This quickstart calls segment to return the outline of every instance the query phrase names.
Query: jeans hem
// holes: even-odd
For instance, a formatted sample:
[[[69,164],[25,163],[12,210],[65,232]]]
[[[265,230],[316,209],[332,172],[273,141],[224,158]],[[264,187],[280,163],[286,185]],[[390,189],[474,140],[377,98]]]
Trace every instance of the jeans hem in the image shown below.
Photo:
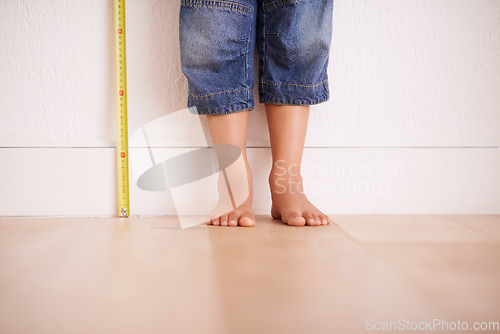
[[[312,100],[297,100],[293,101],[276,98],[265,98],[259,99],[259,102],[263,104],[287,105],[294,106],[299,106],[312,105],[319,104],[325,102],[329,100],[328,96],[325,97]]]
[[[190,107],[194,107],[193,106],[189,106],[192,114],[201,115],[225,115],[232,114],[237,112],[246,111],[250,111],[254,109],[252,107],[244,106],[240,104],[237,105],[229,106],[224,108],[210,109],[205,109],[197,107],[196,109]],[[195,110],[197,111],[192,111]]]
[[[329,87],[328,80],[324,80],[316,84],[286,84],[280,83],[260,82],[259,89],[259,103],[266,103],[282,105],[312,105],[321,103],[327,101],[329,98]]]

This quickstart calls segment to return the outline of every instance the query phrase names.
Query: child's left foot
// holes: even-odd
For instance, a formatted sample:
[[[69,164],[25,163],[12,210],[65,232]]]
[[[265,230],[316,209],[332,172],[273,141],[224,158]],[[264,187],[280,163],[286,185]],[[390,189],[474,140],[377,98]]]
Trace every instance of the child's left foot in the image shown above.
[[[272,203],[271,214],[273,218],[280,219],[285,223],[292,226],[302,226],[306,225],[311,226],[327,225],[331,222],[330,218],[319,210],[312,204],[309,201],[303,192],[302,179],[300,175],[293,176],[280,174],[272,170],[269,177],[269,182],[271,191]]]

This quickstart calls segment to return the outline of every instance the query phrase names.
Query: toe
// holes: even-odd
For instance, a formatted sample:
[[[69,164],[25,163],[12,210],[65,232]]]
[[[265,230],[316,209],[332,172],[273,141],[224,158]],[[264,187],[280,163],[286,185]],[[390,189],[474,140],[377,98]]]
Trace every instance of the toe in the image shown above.
[[[315,225],[318,226],[322,225],[321,219],[320,218],[318,214],[313,213],[312,215],[315,221]]]
[[[221,226],[228,226],[228,215],[227,214],[223,215],[220,219],[221,223]]]
[[[316,224],[316,222],[312,214],[308,213],[304,213],[303,216],[305,218],[307,226],[315,226]]]
[[[237,226],[238,223],[236,222],[238,221],[237,218],[238,218],[235,212],[233,211],[228,214],[228,222],[229,226]]]
[[[306,220],[302,215],[298,214],[291,214],[284,222],[291,226],[302,226],[306,225]]]
[[[323,214],[320,215],[321,223],[323,225],[328,225],[328,220],[329,220],[327,216]]]
[[[245,227],[251,227],[255,225],[255,217],[254,219],[253,215],[250,215],[246,214],[248,215],[242,215],[239,220],[239,225]]]
[[[220,224],[220,220],[219,217],[217,218],[212,219],[212,225],[217,226],[221,225]]]

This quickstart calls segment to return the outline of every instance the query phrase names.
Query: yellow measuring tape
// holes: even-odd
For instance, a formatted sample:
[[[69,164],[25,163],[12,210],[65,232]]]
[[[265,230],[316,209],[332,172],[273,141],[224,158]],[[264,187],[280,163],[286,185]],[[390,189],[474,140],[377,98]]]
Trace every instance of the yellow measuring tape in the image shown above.
[[[117,159],[118,211],[118,217],[127,217],[130,215],[129,201],[129,184],[128,161],[128,142],[127,109],[127,88],[126,65],[126,45],[125,22],[125,0],[114,0],[115,51],[116,75],[117,118]]]

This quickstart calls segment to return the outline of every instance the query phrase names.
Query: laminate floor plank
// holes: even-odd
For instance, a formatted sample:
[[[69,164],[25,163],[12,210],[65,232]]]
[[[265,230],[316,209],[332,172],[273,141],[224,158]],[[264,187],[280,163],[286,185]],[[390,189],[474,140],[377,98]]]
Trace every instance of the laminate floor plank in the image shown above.
[[[294,228],[265,216],[258,216],[255,228],[233,228],[201,225],[182,230],[176,217],[88,218],[83,220],[62,218],[50,220],[26,219],[19,221],[0,219],[0,332],[12,334],[60,334],[99,333],[114,334],[215,333],[219,334],[274,333],[366,333],[367,321],[397,321],[404,318],[413,321],[443,317],[491,321],[498,318],[499,268],[497,257],[500,245],[486,230],[443,216],[340,216],[331,216],[335,223],[328,226]]]
[[[84,222],[85,218],[71,218],[67,219],[53,218],[28,219],[24,218],[7,219],[0,219],[0,261],[1,265],[0,276],[0,282],[11,282],[24,275],[26,270],[32,266],[41,257],[52,249],[75,229]],[[6,285],[0,284],[0,296],[2,290]]]
[[[476,230],[481,231],[487,234],[496,240],[500,240],[500,215],[449,215],[447,217]]]
[[[477,215],[428,216],[416,215],[365,215],[361,216],[344,216],[334,217],[335,223],[366,248],[371,253],[385,263],[401,273],[407,282],[420,291],[420,295],[425,297],[434,307],[439,309],[438,313],[451,319],[459,319],[473,321],[491,321],[500,317],[500,259],[500,240],[498,236],[499,216]]]
[[[360,242],[441,242],[464,241],[487,241],[492,239],[486,233],[469,227],[443,215],[337,215],[339,216],[331,216],[335,223],[347,233]]]

